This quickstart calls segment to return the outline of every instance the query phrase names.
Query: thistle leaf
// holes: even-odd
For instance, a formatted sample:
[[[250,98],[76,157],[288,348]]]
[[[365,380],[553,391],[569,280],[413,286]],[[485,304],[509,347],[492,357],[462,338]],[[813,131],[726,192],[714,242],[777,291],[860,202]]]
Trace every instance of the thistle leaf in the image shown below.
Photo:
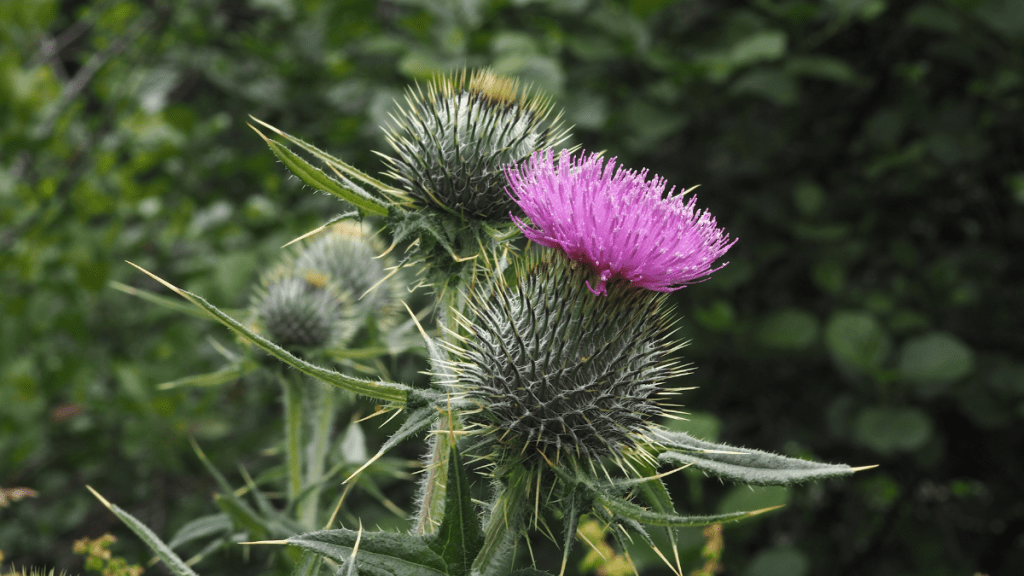
[[[203,310],[242,337],[281,361],[303,373],[343,389],[376,399],[400,403],[404,403],[411,388],[403,384],[378,381],[363,380],[312,364],[295,356],[286,350],[257,334],[248,327],[231,317],[202,298],[179,288],[138,266],[130,262],[129,263]]]
[[[469,481],[457,447],[453,446],[449,458],[444,514],[437,532],[427,537],[427,544],[447,562],[451,574],[465,574],[469,572],[472,562],[483,546],[484,535],[479,522],[479,515],[471,500]]]
[[[259,540],[268,537],[268,531],[259,515],[250,507],[232,494],[228,496],[220,494],[214,494],[215,503],[222,511],[230,517],[236,527],[246,531],[249,539]]]
[[[114,281],[109,281],[108,286],[124,293],[178,312],[182,312],[192,316],[204,319],[209,319],[208,315],[197,309],[172,298],[158,295],[151,292]]]
[[[179,557],[154,533],[146,526],[127,512],[108,501],[92,488],[87,486],[88,490],[104,504],[108,509],[131,529],[166,565],[175,576],[199,576]]]
[[[291,576],[316,576],[320,574],[322,563],[323,565],[323,557],[311,551],[305,551],[302,555],[299,562],[295,566],[292,572]]]
[[[401,198],[407,197],[402,191],[387,185],[381,181],[370,176],[348,164],[305,142],[266,123],[254,117],[249,116],[256,122],[277,134],[333,168],[353,179],[373,187],[387,194]]]
[[[590,497],[586,494],[586,490],[573,489],[569,493],[563,506],[563,524],[564,528],[563,537],[563,559],[560,574],[564,574],[566,566],[572,546],[576,539],[576,534],[581,516],[592,508],[593,502]]]
[[[369,194],[363,189],[339,175],[346,182],[341,182],[329,176],[281,144],[264,136],[259,130],[253,128],[266,142],[271,149],[290,171],[306,184],[316,189],[336,196],[350,203],[366,213],[382,216],[386,216],[389,211],[386,205]]]
[[[350,475],[346,482],[351,480],[369,466],[380,458],[389,450],[400,442],[429,428],[439,414],[438,410],[432,405],[426,405],[412,411],[397,431],[384,442],[378,453]]]
[[[811,480],[849,475],[859,470],[846,465],[819,463],[751,449],[739,448],[723,444],[717,444],[696,439],[682,432],[657,431],[655,436],[659,443],[669,449],[657,457],[662,464],[689,465],[722,478],[736,482],[762,486],[777,485],[790,485]]]
[[[783,507],[779,506],[770,507],[752,511],[745,511],[722,514],[702,516],[682,516],[670,513],[655,512],[613,495],[608,494],[599,489],[594,492],[595,504],[603,507],[613,514],[628,519],[647,525],[670,527],[704,526],[716,523],[723,523],[735,521],[754,516]]]
[[[355,560],[361,573],[383,573],[392,576],[448,576],[447,566],[444,559],[432,550],[421,537],[404,534],[389,533],[383,532],[363,533],[345,529],[337,529],[308,533],[291,537],[287,540],[288,544],[312,551],[340,563],[344,563],[352,556],[358,540],[358,551],[355,555]]]
[[[212,514],[214,515],[203,516],[190,521],[180,528],[173,536],[168,544],[169,548],[177,548],[183,544],[218,534],[228,533],[232,528],[232,523],[229,517],[225,513]]]
[[[259,368],[259,363],[249,359],[243,359],[231,363],[213,372],[190,376],[157,385],[158,390],[167,390],[182,387],[210,387],[217,386],[231,382],[255,371]]]

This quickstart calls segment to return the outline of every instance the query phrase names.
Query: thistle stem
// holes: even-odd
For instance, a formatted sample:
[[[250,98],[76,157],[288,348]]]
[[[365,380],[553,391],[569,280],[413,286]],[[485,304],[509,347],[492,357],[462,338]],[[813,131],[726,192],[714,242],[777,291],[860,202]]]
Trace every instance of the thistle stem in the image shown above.
[[[515,541],[519,535],[525,510],[531,509],[529,498],[530,490],[529,471],[522,470],[509,476],[507,485],[498,493],[490,515],[484,527],[484,543],[471,568],[471,576],[499,576],[507,573],[507,562],[509,553],[513,550]]]
[[[289,502],[293,502],[302,489],[301,449],[302,423],[302,383],[298,377],[278,372],[278,379],[282,386],[284,409],[285,446],[287,470],[287,494]]]
[[[323,477],[334,423],[336,394],[334,389],[319,382],[310,382],[308,386],[303,387],[304,405],[307,414],[306,421],[311,424],[310,437],[306,452],[306,474],[304,487],[315,486],[298,506],[298,515],[300,523],[304,528],[311,530],[318,529],[317,516],[322,487],[319,485]]]
[[[455,434],[445,433],[457,430],[460,426],[459,419],[449,412],[445,412],[433,426],[431,445],[421,486],[422,499],[419,507],[414,533],[421,535],[432,534],[437,528],[443,515],[447,480],[448,464],[447,459],[453,444],[457,442]],[[455,311],[464,311],[466,302],[465,295],[461,293],[459,279],[454,279],[446,286],[438,305],[438,325],[441,330],[439,336],[444,341],[449,342],[458,328]],[[436,373],[440,373],[440,367],[432,367]]]

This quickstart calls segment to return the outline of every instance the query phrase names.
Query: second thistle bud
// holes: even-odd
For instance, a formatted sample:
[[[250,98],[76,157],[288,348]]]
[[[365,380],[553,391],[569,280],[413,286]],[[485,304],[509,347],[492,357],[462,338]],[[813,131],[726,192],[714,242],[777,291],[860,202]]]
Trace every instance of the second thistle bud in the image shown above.
[[[407,93],[406,105],[394,112],[391,125],[386,128],[388,140],[397,155],[393,157],[385,156],[392,177],[402,185],[419,206],[436,208],[472,219],[505,220],[514,205],[504,190],[503,166],[523,160],[536,151],[556,145],[566,137],[557,117],[548,123],[552,106],[546,99],[530,95],[513,80],[482,70],[467,77],[466,73],[436,78],[428,84],[425,91],[418,88]]]
[[[678,364],[669,359],[671,324],[663,310],[666,297],[619,282],[609,286],[607,298],[592,295],[586,285],[587,273],[561,255],[548,253],[545,258],[536,258],[521,275],[517,286],[498,288],[478,305],[474,322],[467,327],[473,335],[462,354],[460,382],[466,399],[478,407],[465,418],[468,429],[495,461],[499,468],[542,458],[555,462],[568,458],[580,461],[611,456],[637,446],[663,410],[657,402],[658,385],[680,373]]]

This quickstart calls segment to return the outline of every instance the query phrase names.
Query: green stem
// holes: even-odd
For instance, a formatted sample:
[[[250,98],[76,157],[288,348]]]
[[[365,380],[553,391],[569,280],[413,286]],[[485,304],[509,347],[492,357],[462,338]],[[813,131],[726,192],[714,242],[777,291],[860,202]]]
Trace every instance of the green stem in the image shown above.
[[[287,494],[289,502],[293,502],[302,489],[301,451],[302,413],[302,386],[301,377],[293,374],[286,374],[279,372],[279,380],[282,386],[284,406],[284,420],[286,448],[287,480]]]
[[[435,423],[431,435],[430,450],[421,484],[422,499],[419,508],[414,532],[418,535],[426,535],[435,532],[443,516],[448,467],[447,459],[456,437],[445,432],[456,431],[461,427],[457,417],[450,413],[444,413]],[[461,294],[461,284],[456,277],[447,285],[442,298],[438,303],[437,323],[440,329],[439,336],[443,341],[450,342],[458,329],[455,311],[464,311],[466,303],[465,294]],[[432,367],[432,371],[440,373],[439,367]]]
[[[522,527],[522,520],[525,515],[525,511],[531,508],[529,499],[530,489],[530,477],[528,471],[522,470],[507,477],[508,483],[496,497],[491,513],[484,528],[484,543],[479,553],[474,560],[471,570],[472,576],[499,576],[507,573],[507,563],[509,554],[513,549]]]
[[[320,484],[324,475],[334,421],[336,392],[333,388],[319,382],[310,382],[308,386],[303,387],[304,403],[307,416],[305,420],[311,424],[310,437],[307,451],[305,487],[315,486],[298,506],[298,515],[300,523],[304,528],[311,530],[318,529],[317,518],[322,488]]]

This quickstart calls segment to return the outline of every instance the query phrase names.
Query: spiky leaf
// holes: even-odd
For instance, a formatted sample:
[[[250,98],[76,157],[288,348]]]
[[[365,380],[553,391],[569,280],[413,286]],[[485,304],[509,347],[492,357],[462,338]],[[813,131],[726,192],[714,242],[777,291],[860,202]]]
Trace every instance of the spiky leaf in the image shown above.
[[[109,510],[123,522],[160,558],[175,576],[199,576],[180,558],[154,533],[146,526],[127,512],[108,501],[90,487],[87,487]]]
[[[472,502],[468,478],[457,447],[453,446],[449,455],[444,514],[437,532],[427,538],[428,545],[446,560],[450,574],[464,574],[468,572],[473,560],[482,547],[484,536],[480,525],[478,512]]]
[[[254,117],[249,116],[256,122],[295,145],[337,171],[352,179],[373,187],[386,194],[401,198],[405,196],[401,191],[389,186],[346,163],[309,144]]]
[[[349,477],[349,480],[361,472],[384,455],[389,450],[402,441],[418,434],[429,428],[438,417],[439,413],[437,407],[428,404],[413,410],[395,433],[387,439],[375,456],[365,463]]]
[[[177,548],[183,544],[215,535],[229,532],[232,527],[232,521],[226,514],[222,513],[200,517],[188,522],[177,531],[167,545],[172,548]]]
[[[252,331],[249,327],[229,316],[199,296],[176,287],[142,268],[131,264],[200,308],[247,340],[276,358],[306,374],[338,387],[373,398],[400,403],[404,403],[412,388],[403,384],[380,381],[376,382],[357,378],[339,373],[310,363],[295,356],[286,350]]]
[[[389,211],[386,205],[381,201],[371,196],[363,189],[349,181],[343,183],[325,174],[320,170],[281,144],[265,137],[262,133],[255,129],[266,142],[271,149],[290,171],[298,177],[306,184],[318,190],[332,194],[350,203],[366,213],[381,216],[387,215]]]
[[[210,387],[222,385],[236,380],[259,369],[259,364],[251,359],[238,359],[213,372],[190,376],[159,384],[156,388],[163,390],[184,387]]]
[[[682,432],[659,431],[656,436],[659,443],[670,449],[657,457],[662,464],[689,465],[722,478],[736,482],[762,486],[775,485],[790,485],[811,480],[850,475],[858,470],[846,465],[821,463],[783,456],[767,452],[698,440]]]
[[[307,533],[286,539],[288,544],[312,551],[340,563],[346,562],[350,558],[358,538],[359,544],[355,559],[361,573],[375,571],[393,576],[445,576],[449,574],[445,560],[428,546],[423,538],[411,535],[381,532],[363,533],[345,529],[338,529]]]

